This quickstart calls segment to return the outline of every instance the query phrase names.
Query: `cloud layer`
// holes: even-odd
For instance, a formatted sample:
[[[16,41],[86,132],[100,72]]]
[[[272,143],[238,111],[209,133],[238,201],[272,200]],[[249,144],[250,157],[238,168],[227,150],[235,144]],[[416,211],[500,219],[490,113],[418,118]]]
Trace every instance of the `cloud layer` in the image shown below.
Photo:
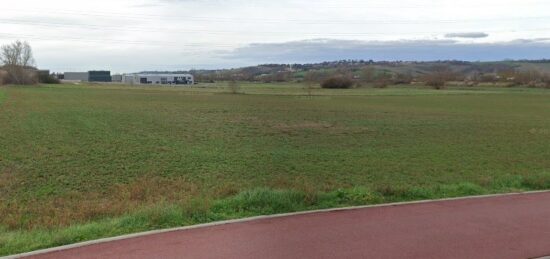
[[[421,0],[369,1],[345,0],[281,0],[277,1],[263,0],[115,0],[74,1],[66,0],[19,0],[10,2],[0,20],[0,45],[17,40],[28,40],[34,48],[38,66],[56,71],[98,69],[111,69],[116,72],[130,72],[142,70],[173,70],[197,68],[218,68],[267,63],[314,62],[343,59],[412,60],[454,59],[477,60],[497,60],[509,58],[530,59],[548,58],[549,53],[547,44],[539,38],[550,37],[550,30],[545,26],[549,21],[550,0],[461,0],[443,0],[437,1]]]
[[[453,40],[414,40],[392,41],[365,41],[349,40],[318,39],[314,40],[297,41],[282,43],[253,44],[235,50],[224,55],[225,59],[237,60],[254,63],[291,63],[320,62],[329,60],[350,59],[396,60],[416,60],[420,61],[441,60],[492,61],[510,59],[533,59],[550,58],[550,43],[544,39],[530,40],[518,40],[496,43],[463,43]]]
[[[468,32],[464,33],[449,33],[444,36],[447,38],[485,38],[489,36],[489,34],[482,32]]]

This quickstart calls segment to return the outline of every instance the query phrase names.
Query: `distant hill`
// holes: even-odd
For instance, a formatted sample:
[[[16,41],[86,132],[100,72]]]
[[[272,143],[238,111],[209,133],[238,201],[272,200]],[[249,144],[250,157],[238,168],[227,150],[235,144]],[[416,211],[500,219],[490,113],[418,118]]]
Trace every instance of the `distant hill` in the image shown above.
[[[516,60],[492,62],[471,62],[450,60],[446,61],[417,62],[411,61],[398,61],[392,62],[386,61],[346,60],[307,64],[265,64],[239,68],[211,70],[169,71],[143,71],[149,73],[190,73],[196,76],[198,81],[232,80],[261,81],[281,81],[298,80],[302,79],[305,73],[309,71],[314,71],[327,74],[347,74],[354,75],[359,77],[363,69],[371,68],[379,72],[384,72],[392,74],[406,74],[416,77],[431,73],[435,67],[445,66],[456,73],[465,76],[470,76],[474,74],[495,74],[504,71],[516,70],[523,71],[536,71],[545,74],[550,74],[550,60]]]

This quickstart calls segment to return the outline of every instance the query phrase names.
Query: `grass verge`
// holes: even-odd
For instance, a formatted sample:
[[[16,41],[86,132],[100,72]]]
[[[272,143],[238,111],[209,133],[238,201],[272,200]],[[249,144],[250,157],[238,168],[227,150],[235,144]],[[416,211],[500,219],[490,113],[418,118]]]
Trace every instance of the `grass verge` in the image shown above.
[[[440,185],[433,187],[393,186],[380,187],[374,190],[364,187],[356,187],[327,192],[310,193],[296,190],[279,190],[267,188],[262,188],[245,191],[227,198],[211,201],[197,199],[185,204],[176,204],[164,202],[121,217],[111,218],[84,224],[73,225],[65,228],[48,230],[44,229],[38,229],[30,231],[9,231],[0,227],[0,256],[25,252],[103,238],[158,229],[163,229],[226,220],[256,216],[321,209],[418,200],[448,198],[515,191],[526,191],[550,187],[550,173],[531,177],[513,177],[494,182],[484,187],[471,183]]]

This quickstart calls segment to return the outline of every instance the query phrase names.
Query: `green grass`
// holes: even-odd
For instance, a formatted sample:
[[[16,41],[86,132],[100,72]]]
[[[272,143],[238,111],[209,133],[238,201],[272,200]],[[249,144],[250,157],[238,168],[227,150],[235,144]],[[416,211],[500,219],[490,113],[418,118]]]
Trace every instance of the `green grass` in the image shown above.
[[[0,90],[0,104],[4,101],[5,97],[5,94],[1,88]]]
[[[167,88],[130,88],[122,86],[63,85],[50,87],[3,88],[7,98],[0,105],[0,227],[0,256],[98,238],[142,231],[258,215],[324,208],[517,191],[546,189],[550,187],[550,101],[550,90],[518,88],[451,88],[440,91],[423,88],[408,88],[329,90],[317,89],[312,97],[304,96],[304,90],[297,84],[244,84],[240,95],[227,94],[222,83],[202,88],[179,89]]]
[[[199,199],[187,206],[180,206],[168,203],[161,203],[127,215],[57,229],[25,231],[7,231],[0,236],[0,254],[5,255],[103,238],[145,231],[175,227],[254,216],[328,208],[369,204],[377,204],[398,201],[464,196],[486,194],[492,191],[471,183],[462,183],[451,185],[439,185],[433,188],[421,188],[401,187],[372,191],[363,187],[341,189],[328,193],[318,193],[314,195],[299,191],[291,190],[255,189],[243,192],[233,197],[215,201],[211,204],[206,204]],[[515,188],[522,186],[521,182],[509,182],[507,188]],[[544,181],[550,180],[547,176]]]

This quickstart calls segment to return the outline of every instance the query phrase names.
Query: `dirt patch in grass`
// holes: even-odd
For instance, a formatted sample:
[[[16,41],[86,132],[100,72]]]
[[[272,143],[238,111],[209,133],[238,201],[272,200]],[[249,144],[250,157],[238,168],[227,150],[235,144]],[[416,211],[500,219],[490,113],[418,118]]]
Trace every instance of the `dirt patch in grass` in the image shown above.
[[[3,194],[1,190],[6,190],[10,188],[14,188],[14,185],[18,184],[17,183],[17,178],[15,175],[15,170],[13,166],[4,166],[6,167],[0,169],[0,194]]]
[[[529,130],[529,133],[535,135],[550,135],[550,129],[540,129],[534,128]]]
[[[359,127],[357,126],[353,127],[349,127],[333,123],[323,122],[319,122],[305,121],[307,122],[293,123],[281,123],[275,124],[271,127],[279,133],[286,134],[297,134],[307,132],[312,132],[321,133],[325,132],[328,134],[353,134],[366,133],[370,132],[369,127]]]
[[[274,128],[283,131],[292,131],[308,129],[317,130],[328,129],[334,127],[334,125],[330,123],[324,122],[303,122],[301,123],[289,124],[283,123],[277,124],[272,127]]]

